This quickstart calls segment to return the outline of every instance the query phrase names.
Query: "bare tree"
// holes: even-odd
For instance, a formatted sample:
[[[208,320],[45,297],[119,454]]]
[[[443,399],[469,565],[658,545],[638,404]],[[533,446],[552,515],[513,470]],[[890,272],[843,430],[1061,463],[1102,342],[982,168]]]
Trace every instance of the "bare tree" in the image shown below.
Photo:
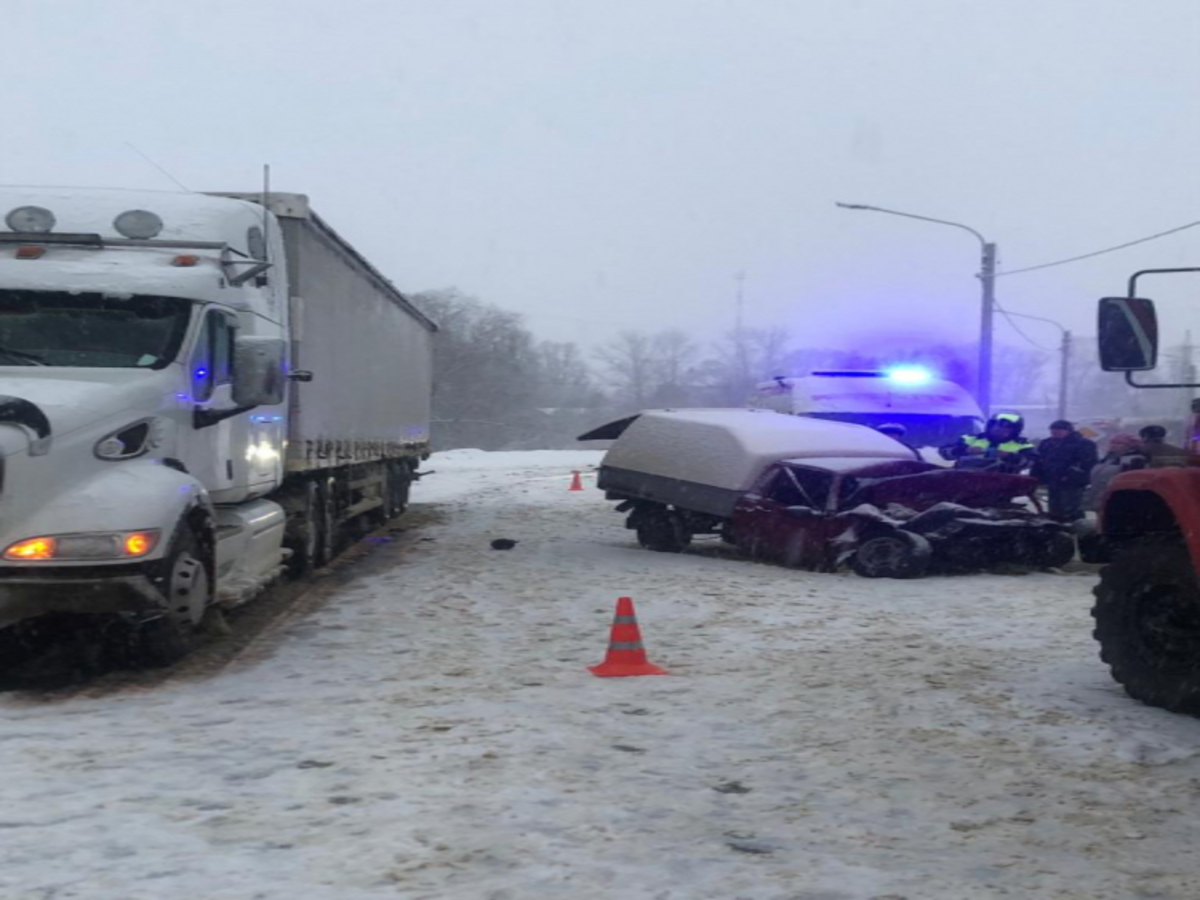
[[[719,406],[744,406],[751,395],[757,383],[781,374],[788,355],[788,335],[784,329],[772,327],[765,329],[738,329],[727,334],[724,340],[714,345],[715,355],[704,363],[702,367],[709,394]]]
[[[539,406],[557,408],[577,408],[598,406],[603,402],[603,397],[596,387],[587,363],[575,343],[544,341],[536,347],[540,367],[537,392]]]
[[[633,331],[622,331],[617,337],[600,346],[595,352],[595,356],[604,368],[609,383],[618,400],[639,409],[645,407],[656,385],[656,367],[653,349],[653,339],[645,333]]]
[[[693,403],[694,364],[699,348],[685,332],[676,329],[656,333],[651,340],[651,350],[653,361],[654,384],[650,399],[654,406],[687,406]]]
[[[469,446],[492,450],[514,445],[526,433],[537,429],[539,414],[534,404],[538,370],[538,359],[531,334],[525,329],[520,316],[483,303],[452,288],[413,295],[413,301],[439,323],[434,355],[433,442],[440,449]]]

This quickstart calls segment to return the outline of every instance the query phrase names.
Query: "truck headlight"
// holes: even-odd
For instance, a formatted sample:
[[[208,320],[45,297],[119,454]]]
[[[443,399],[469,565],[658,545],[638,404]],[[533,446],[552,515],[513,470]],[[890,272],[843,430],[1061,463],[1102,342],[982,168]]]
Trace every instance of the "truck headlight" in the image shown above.
[[[3,553],[4,559],[18,561],[76,561],[134,559],[147,555],[157,546],[161,532],[157,529],[127,532],[71,534],[43,536],[23,540],[10,545]]]

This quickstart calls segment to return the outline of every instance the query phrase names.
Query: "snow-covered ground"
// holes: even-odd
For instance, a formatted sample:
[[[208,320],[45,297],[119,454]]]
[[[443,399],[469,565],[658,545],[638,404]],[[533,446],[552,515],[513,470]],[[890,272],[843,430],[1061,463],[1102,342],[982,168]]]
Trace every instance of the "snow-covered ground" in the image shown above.
[[[461,450],[436,457],[416,496],[421,530],[379,547],[317,612],[287,621],[238,662],[207,680],[177,679],[153,689],[56,702],[0,695],[0,897],[105,900],[365,900],[369,898],[460,900],[974,900],[978,898],[1194,899],[1199,896],[1200,722],[1141,707],[1120,693],[1096,658],[1090,635],[1088,575],[983,576],[896,582],[804,573],[745,561],[711,543],[681,557],[642,552],[598,491],[567,492],[571,469],[595,464],[598,454],[579,452],[487,454]],[[599,680],[585,669],[603,656],[615,598],[633,595],[650,654],[671,676]],[[497,536],[521,541],[508,553],[488,549]]]

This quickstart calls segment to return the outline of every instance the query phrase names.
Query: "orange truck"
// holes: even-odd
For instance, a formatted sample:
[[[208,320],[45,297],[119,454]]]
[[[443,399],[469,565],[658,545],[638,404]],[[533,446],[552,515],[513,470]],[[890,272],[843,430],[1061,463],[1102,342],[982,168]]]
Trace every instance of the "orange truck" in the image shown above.
[[[1094,620],[1101,657],[1130,696],[1150,705],[1181,713],[1200,714],[1200,509],[1200,457],[1196,452],[1200,433],[1200,401],[1192,401],[1193,426],[1186,442],[1189,465],[1135,470],[1118,475],[1109,486],[1100,506],[1100,560],[1106,563],[1095,591]],[[1143,383],[1134,374],[1156,369],[1160,335],[1154,301],[1138,296],[1138,283],[1144,276],[1200,272],[1199,268],[1142,270],[1130,276],[1127,296],[1103,298],[1099,303],[1098,330],[1101,366],[1106,371],[1123,372],[1130,386],[1148,389],[1196,389],[1196,384]]]

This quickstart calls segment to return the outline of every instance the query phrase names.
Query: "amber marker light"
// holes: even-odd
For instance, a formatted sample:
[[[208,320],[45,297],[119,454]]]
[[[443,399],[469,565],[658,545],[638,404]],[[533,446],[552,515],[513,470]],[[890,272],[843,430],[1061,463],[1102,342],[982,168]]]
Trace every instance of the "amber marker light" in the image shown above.
[[[45,560],[54,558],[56,547],[56,542],[54,538],[46,537],[39,537],[22,541],[12,545],[4,552],[4,558],[12,560]]]
[[[157,542],[157,535],[152,532],[136,532],[127,535],[124,540],[124,547],[125,555],[129,557],[138,557],[143,556],[152,551]]]

